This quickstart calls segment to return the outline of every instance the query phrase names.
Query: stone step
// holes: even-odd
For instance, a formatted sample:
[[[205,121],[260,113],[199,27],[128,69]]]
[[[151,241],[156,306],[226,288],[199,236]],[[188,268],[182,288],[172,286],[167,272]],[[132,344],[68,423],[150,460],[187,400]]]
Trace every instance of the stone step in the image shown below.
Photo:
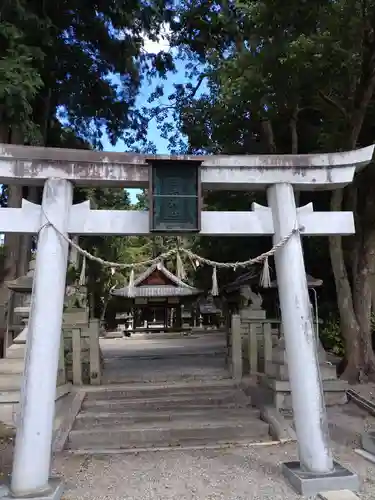
[[[227,393],[233,393],[233,388],[229,386],[223,386],[222,384],[215,386],[205,386],[203,385],[191,386],[187,384],[174,387],[173,385],[157,386],[150,386],[143,384],[143,387],[125,389],[93,391],[86,394],[86,401],[97,400],[109,400],[132,399],[138,398],[143,399],[166,397],[170,397],[190,395],[217,395],[223,394],[223,390]]]
[[[0,404],[5,403],[18,403],[20,400],[20,389],[16,390],[0,390]],[[65,384],[59,385],[56,389],[56,400],[71,391],[71,386],[70,382]]]
[[[20,391],[18,390],[1,390],[0,393],[0,404],[9,403],[18,403],[20,400]]]
[[[123,375],[113,372],[113,376],[111,376],[108,371],[105,380],[108,385],[113,385],[118,383],[126,385],[135,384],[162,384],[171,385],[176,381],[176,377],[180,380],[189,383],[201,381],[204,376],[204,371],[196,374],[171,372],[170,374],[166,373],[156,373],[152,370],[150,371],[128,376],[129,375]],[[223,375],[221,367],[216,375],[214,375],[211,370],[210,377],[218,382],[224,382],[229,379],[229,375]]]
[[[87,400],[83,401],[82,409],[85,410],[103,408],[114,410],[127,411],[138,408],[144,410],[152,409],[161,411],[170,408],[185,408],[190,406],[195,407],[210,407],[214,406],[243,407],[249,406],[250,402],[249,398],[241,391],[223,391],[216,393],[210,393],[196,394],[192,393],[179,395],[142,398],[113,399]]]
[[[20,390],[23,378],[23,374],[17,373],[14,374],[10,373],[4,373],[0,375],[0,391],[11,391]]]
[[[24,359],[26,350],[26,346],[23,344],[14,344],[6,350],[6,359],[11,358]]]
[[[180,446],[193,446],[198,443],[205,444],[211,444],[224,443],[233,444],[238,441],[261,441],[267,438],[269,433],[269,425],[260,420],[252,420],[240,425],[238,422],[228,423],[219,423],[204,425],[199,422],[195,423],[194,418],[188,421],[172,422],[167,427],[141,427],[133,428],[128,426],[109,429],[89,429],[71,430],[68,440],[67,448],[72,450],[83,449],[87,450],[101,448],[111,450],[122,449],[145,448]]]
[[[113,411],[91,412],[82,412],[78,414],[74,426],[74,430],[100,428],[105,429],[110,428],[131,426],[133,428],[139,426],[146,426],[149,428],[170,426],[172,423],[184,421],[188,427],[193,420],[195,424],[207,424],[211,422],[232,423],[236,423],[240,424],[255,420],[260,419],[260,414],[259,410],[252,408],[229,409],[225,408],[215,408],[199,410],[192,410],[177,408],[170,411],[128,412],[126,413]]]
[[[25,365],[24,361],[18,358],[5,358],[0,360],[0,376],[3,374],[23,374],[24,366]]]

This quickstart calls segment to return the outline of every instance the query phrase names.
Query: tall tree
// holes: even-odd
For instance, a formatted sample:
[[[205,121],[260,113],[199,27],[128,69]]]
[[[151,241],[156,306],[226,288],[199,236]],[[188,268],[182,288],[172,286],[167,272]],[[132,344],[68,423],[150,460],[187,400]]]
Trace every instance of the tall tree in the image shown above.
[[[67,120],[76,134],[97,145],[105,130],[113,142],[127,130],[127,139],[141,138],[145,131],[146,122],[135,107],[135,101],[142,78],[164,72],[165,68],[171,68],[171,57],[168,53],[144,54],[143,47],[145,37],[156,37],[163,22],[170,17],[169,0],[156,0],[152,2],[113,0],[106,2],[75,2],[70,0],[51,5],[39,0],[15,2],[6,2],[1,11],[3,24],[0,32],[6,39],[4,62],[3,82],[0,81],[0,89],[6,87],[5,97],[12,96],[14,100],[2,102],[7,117],[13,117],[17,124],[22,125],[21,116],[14,113],[23,103],[32,114],[33,121],[39,130],[39,140],[44,144],[49,143],[49,129],[57,113]]]
[[[66,1],[53,4],[39,0],[18,0],[14,2],[3,2],[0,11],[0,129],[0,142],[54,146],[60,145],[57,120],[61,120],[70,127],[73,135],[87,142],[93,147],[100,147],[103,134],[107,134],[113,144],[122,136],[127,144],[145,141],[147,121],[134,105],[142,79],[161,74],[173,64],[168,53],[146,54],[143,49],[145,37],[155,38],[164,21],[169,19],[170,11],[169,0],[156,0],[151,2],[116,0],[105,2]],[[25,236],[21,244],[19,235],[6,235],[7,259],[10,279],[25,271],[16,262],[28,260],[21,257],[21,247],[26,248],[30,243]],[[8,190],[8,204],[12,207],[20,206],[23,190],[18,186],[10,186]]]
[[[188,60],[193,80],[187,84],[177,86],[169,105],[175,112],[174,120],[188,137],[190,150],[223,153],[299,153],[350,150],[373,142],[373,130],[375,71],[375,2],[351,0],[312,3],[293,1],[286,6],[279,0],[243,0],[239,3],[195,0],[179,4],[179,15],[172,27],[174,31],[174,43]],[[329,244],[343,334],[349,363],[344,376],[355,381],[362,375],[375,374],[375,359],[371,344],[370,318],[373,277],[375,273],[375,229],[372,182],[373,169],[369,168],[356,177],[354,184],[344,192],[339,190],[332,193],[331,206],[333,210],[341,210],[344,202],[356,213],[357,234],[349,246],[338,237],[331,237]],[[209,91],[198,96],[198,90],[204,80]],[[164,132],[171,133],[171,124],[166,124]],[[154,114],[162,116],[161,110],[157,109]]]

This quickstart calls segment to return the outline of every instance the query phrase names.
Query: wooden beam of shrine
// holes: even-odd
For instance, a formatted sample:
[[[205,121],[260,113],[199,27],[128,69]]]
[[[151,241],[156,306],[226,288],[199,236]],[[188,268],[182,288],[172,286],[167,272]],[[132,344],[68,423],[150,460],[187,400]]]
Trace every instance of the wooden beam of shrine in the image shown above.
[[[148,211],[108,210],[91,210],[88,202],[80,203],[71,207],[68,231],[70,234],[113,235],[150,235]],[[225,211],[218,212],[210,211],[203,211],[201,215],[201,235],[212,236],[251,236],[272,235],[274,230],[271,210],[267,207],[254,206],[254,210],[245,212]],[[351,212],[313,212],[311,203],[305,207],[298,208],[298,225],[303,228],[303,235],[349,235],[355,233],[354,220]],[[38,232],[42,223],[41,207],[24,200],[21,209],[5,208],[0,208],[0,233],[34,234]]]

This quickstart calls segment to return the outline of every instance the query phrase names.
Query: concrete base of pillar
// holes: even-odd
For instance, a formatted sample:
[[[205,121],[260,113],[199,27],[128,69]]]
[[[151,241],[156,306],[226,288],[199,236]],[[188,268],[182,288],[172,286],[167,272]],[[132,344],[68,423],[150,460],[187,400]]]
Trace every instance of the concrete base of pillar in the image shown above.
[[[2,500],[25,500],[26,498],[29,500],[60,500],[62,497],[64,489],[64,485],[60,478],[50,478],[49,483],[50,489],[43,494],[42,493],[33,495],[29,495],[26,497],[20,497],[12,494],[9,489],[9,493],[1,497]]]
[[[306,472],[301,469],[299,462],[288,462],[282,464],[282,472],[291,485],[300,495],[307,496],[314,496],[321,492],[340,490],[346,490],[355,491],[359,490],[359,480],[357,475],[342,466],[338,463],[334,461],[334,470],[328,474],[315,474]]]

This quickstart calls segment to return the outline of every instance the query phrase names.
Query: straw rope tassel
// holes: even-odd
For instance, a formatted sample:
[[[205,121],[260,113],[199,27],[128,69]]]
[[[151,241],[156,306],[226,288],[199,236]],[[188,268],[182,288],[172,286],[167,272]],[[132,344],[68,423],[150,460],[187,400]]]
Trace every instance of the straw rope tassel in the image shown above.
[[[212,280],[212,284],[211,295],[214,296],[218,296],[219,294],[218,285],[217,274],[217,270],[216,266],[213,267]]]
[[[87,256],[83,255],[81,271],[79,279],[79,286],[84,286],[86,282],[86,257]]]
[[[270,268],[267,256],[264,260],[263,264],[263,268],[260,280],[260,285],[264,288],[270,288],[271,286]]]
[[[131,270],[129,279],[128,290],[128,297],[131,298],[135,297],[134,277],[134,267],[132,267]]]

